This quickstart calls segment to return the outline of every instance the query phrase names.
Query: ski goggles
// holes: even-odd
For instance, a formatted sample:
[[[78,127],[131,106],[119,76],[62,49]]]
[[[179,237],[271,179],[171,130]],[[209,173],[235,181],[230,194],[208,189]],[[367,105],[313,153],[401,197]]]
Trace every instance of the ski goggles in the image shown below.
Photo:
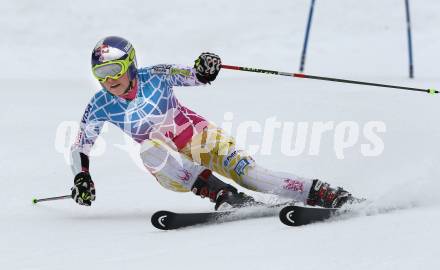
[[[129,52],[129,56],[124,59],[119,60],[115,60],[109,61],[105,63],[94,66],[92,70],[94,77],[101,83],[105,81],[109,78],[116,80],[125,74],[128,70],[131,64],[133,63],[135,55],[134,48]]]

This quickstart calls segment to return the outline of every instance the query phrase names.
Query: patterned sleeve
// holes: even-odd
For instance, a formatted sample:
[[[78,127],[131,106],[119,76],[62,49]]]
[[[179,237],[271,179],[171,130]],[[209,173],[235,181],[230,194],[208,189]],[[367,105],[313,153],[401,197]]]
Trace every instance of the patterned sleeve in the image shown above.
[[[153,75],[160,75],[164,76],[169,83],[174,86],[192,86],[205,85],[198,80],[196,76],[196,72],[195,68],[186,66],[176,65],[171,65],[163,64],[161,65],[157,65],[150,67],[150,73]]]
[[[88,171],[89,167],[89,161],[88,157],[91,150],[95,142],[101,131],[103,125],[105,121],[103,117],[98,114],[101,110],[100,111],[96,96],[94,97],[87,106],[81,120],[78,134],[76,140],[71,148],[71,167],[72,171],[75,175],[80,172],[84,171]]]

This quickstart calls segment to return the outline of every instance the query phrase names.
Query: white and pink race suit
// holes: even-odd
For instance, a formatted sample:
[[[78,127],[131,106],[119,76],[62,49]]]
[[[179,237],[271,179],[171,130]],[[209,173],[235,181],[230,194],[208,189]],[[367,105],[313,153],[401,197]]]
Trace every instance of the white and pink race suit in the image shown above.
[[[105,122],[109,122],[118,127],[141,145],[141,157],[146,168],[154,175],[161,185],[175,191],[189,191],[200,173],[207,168],[233,180],[242,186],[255,191],[275,194],[299,201],[306,202],[309,191],[312,184],[312,179],[303,178],[287,173],[276,172],[262,168],[256,164],[254,160],[243,151],[236,150],[233,139],[207,121],[201,116],[184,106],[180,104],[173,92],[173,86],[192,86],[203,85],[196,77],[194,68],[171,65],[157,65],[138,69],[137,79],[133,88],[125,97],[116,97],[103,88],[95,94],[87,106],[80,124],[80,130],[76,141],[72,148],[72,170],[74,174],[84,171],[88,171],[89,163],[88,155]],[[212,145],[208,150],[200,154],[200,148],[206,145]],[[194,152],[198,152],[199,156],[195,156]]]

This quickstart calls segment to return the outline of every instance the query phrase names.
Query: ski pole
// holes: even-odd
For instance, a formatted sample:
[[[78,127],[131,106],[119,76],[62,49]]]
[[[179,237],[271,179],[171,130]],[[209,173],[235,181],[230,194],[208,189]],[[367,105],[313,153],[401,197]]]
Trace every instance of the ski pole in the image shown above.
[[[439,91],[432,88],[428,89],[417,88],[402,86],[375,83],[343,79],[326,77],[309,75],[301,73],[292,73],[262,69],[246,67],[227,65],[221,65],[222,68],[227,69],[244,71],[251,72],[270,74],[277,75],[294,77],[298,78],[302,78],[320,80],[337,82],[363,85],[390,88],[405,90],[413,91],[424,92],[431,94],[436,94],[440,93]]]
[[[33,204],[35,204],[39,202],[47,201],[60,200],[65,199],[72,198],[71,195],[63,195],[65,196],[51,197],[38,199],[34,198],[32,201]]]

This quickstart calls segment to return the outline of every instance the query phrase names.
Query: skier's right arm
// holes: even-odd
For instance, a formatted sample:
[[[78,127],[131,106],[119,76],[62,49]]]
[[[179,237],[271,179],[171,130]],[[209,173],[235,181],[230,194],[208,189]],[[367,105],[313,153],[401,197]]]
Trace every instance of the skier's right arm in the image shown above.
[[[92,201],[95,200],[95,191],[94,184],[89,172],[89,155],[90,151],[101,131],[104,121],[97,116],[94,110],[97,106],[92,100],[86,108],[80,124],[80,128],[75,142],[71,148],[71,168],[74,175],[74,185],[71,190],[72,192],[72,197],[78,204],[90,206]]]

